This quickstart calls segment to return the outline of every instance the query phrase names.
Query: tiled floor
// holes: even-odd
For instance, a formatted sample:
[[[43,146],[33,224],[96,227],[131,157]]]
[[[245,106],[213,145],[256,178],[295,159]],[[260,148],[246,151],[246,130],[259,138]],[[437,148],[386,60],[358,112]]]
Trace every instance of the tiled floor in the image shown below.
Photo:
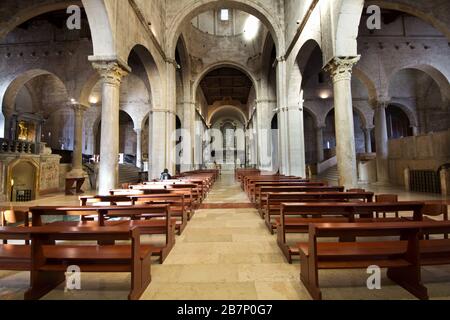
[[[276,236],[270,235],[256,210],[244,207],[248,200],[232,175],[224,175],[214,188],[205,203],[210,208],[199,210],[182,235],[177,238],[177,243],[164,265],[152,264],[152,282],[142,298],[155,300],[168,299],[244,299],[265,299],[269,300],[286,299],[310,299],[299,279],[300,268],[297,260],[292,266],[286,263],[276,244]],[[382,280],[382,290],[370,291],[366,288],[367,275],[364,269],[353,271],[326,271],[319,273],[325,299],[414,299],[410,294],[387,279],[384,272]],[[125,299],[127,295],[129,278],[126,274],[82,274],[82,290],[78,292],[65,293],[62,286],[47,295],[44,299]],[[450,266],[423,268],[423,279],[429,290],[431,297],[437,299],[450,299]],[[27,286],[28,273],[0,272],[0,299],[20,299]],[[372,187],[377,193],[394,192],[400,194],[402,200],[438,200],[439,197],[421,194],[407,194],[396,188]],[[45,199],[45,204],[72,204],[63,201],[76,201],[76,198],[56,197]],[[222,203],[227,208],[220,208]]]

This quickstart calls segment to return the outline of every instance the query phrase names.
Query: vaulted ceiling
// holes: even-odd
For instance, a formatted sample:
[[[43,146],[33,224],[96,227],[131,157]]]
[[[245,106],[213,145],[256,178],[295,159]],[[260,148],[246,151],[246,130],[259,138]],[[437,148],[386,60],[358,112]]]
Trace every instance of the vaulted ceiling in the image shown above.
[[[205,76],[200,85],[208,103],[210,105],[214,104],[214,102],[228,99],[240,101],[243,105],[247,104],[251,88],[252,88],[252,82],[247,75],[237,69],[224,67],[212,71]]]

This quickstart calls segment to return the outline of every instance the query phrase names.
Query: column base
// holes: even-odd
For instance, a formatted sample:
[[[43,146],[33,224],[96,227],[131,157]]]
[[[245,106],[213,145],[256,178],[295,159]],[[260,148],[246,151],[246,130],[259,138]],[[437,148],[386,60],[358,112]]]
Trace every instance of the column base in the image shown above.
[[[373,184],[371,185],[378,186],[389,186],[392,184],[388,181],[377,181],[370,184]]]

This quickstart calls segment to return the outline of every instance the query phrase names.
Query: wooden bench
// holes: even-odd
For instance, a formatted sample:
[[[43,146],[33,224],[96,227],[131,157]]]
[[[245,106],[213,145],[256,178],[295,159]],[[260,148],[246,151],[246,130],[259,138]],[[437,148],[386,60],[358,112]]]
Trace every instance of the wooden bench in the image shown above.
[[[275,187],[280,186],[278,187],[285,186],[308,186],[315,187],[313,186],[320,187],[327,186],[327,183],[323,182],[310,182],[307,180],[300,179],[296,180],[282,181],[259,182],[252,183],[249,187],[249,198],[252,203],[256,203],[258,201],[257,197],[259,193],[260,188],[263,187],[271,187],[271,186]]]
[[[159,187],[152,186],[146,185],[132,185],[130,190],[138,193],[134,195],[144,195],[167,194],[180,194],[184,195],[184,200],[185,204],[189,207],[189,211],[188,220],[192,220],[191,219],[195,213],[195,211],[199,208],[201,203],[199,193],[195,190],[190,188],[184,189],[179,189]],[[119,194],[122,192],[119,190],[111,190],[110,193],[113,194]],[[132,193],[128,195],[133,195]]]
[[[372,223],[379,222],[395,222],[408,221],[408,218],[377,218],[376,212],[391,212],[391,210],[401,212],[412,212],[412,218],[416,221],[422,221],[423,217],[422,210],[425,204],[421,202],[374,203],[372,202],[310,202],[308,203],[285,203],[281,204],[280,217],[276,222],[277,234],[277,243],[289,263],[292,263],[292,257],[299,254],[297,246],[289,246],[287,242],[287,234],[300,233],[307,233],[310,224],[315,223],[330,223],[347,222],[351,223],[360,222],[368,222]],[[355,239],[342,237],[342,240],[348,241],[352,241]]]
[[[373,202],[374,193],[368,192],[359,193],[337,192],[308,192],[304,193],[267,193],[266,202],[263,208],[263,214],[265,219],[266,225],[271,233],[273,234],[273,230],[276,230],[280,222],[280,215],[282,212],[282,204],[288,203],[311,202],[347,202],[352,201],[369,202]]]
[[[301,194],[308,193],[330,193],[343,192],[344,187],[333,187],[325,186],[321,187],[315,186],[285,186],[281,187],[261,187],[259,194],[259,202],[255,205],[262,219],[266,219],[266,210],[269,204],[268,201],[268,194],[272,194],[272,200],[276,200],[273,197],[276,195]],[[279,209],[275,214],[278,215],[279,213]]]
[[[25,300],[38,300],[65,281],[65,274],[69,266],[74,265],[78,266],[82,272],[131,272],[131,287],[128,300],[138,300],[151,282],[151,263],[150,258],[154,248],[148,245],[141,245],[139,229],[124,227],[103,227],[81,228],[46,226],[45,227],[6,227],[0,228],[0,238],[8,240],[26,239],[31,241],[32,245],[0,245],[0,270],[30,271],[30,287],[24,295]],[[103,246],[94,246],[90,244],[80,244],[81,241],[131,241],[131,244],[127,244]],[[55,241],[76,241],[77,244],[67,243],[55,245]]]
[[[182,233],[187,225],[188,217],[188,208],[184,202],[184,194],[161,194],[147,195],[141,194],[143,195],[111,195],[103,196],[101,195],[80,197],[80,202],[81,206],[93,205],[107,203],[111,206],[122,205],[135,205],[158,204],[162,205],[167,204],[170,206],[171,214],[172,218],[175,218],[176,225],[176,229],[179,235]]]
[[[450,222],[444,222],[408,222],[386,223],[344,223],[310,224],[309,229],[309,242],[298,244],[301,262],[301,280],[313,299],[322,300],[322,294],[319,284],[319,270],[328,269],[366,269],[373,265],[388,269],[388,278],[402,287],[413,295],[420,299],[429,299],[427,288],[421,282],[421,266],[450,265],[450,240],[423,240],[423,233],[440,234],[450,232]],[[333,238],[343,236],[360,237],[377,237],[381,239],[375,242],[361,241],[348,243],[336,242],[319,242],[319,238]],[[395,236],[396,240],[387,239]]]
[[[154,255],[159,257],[160,263],[163,263],[175,244],[175,226],[176,222],[172,219],[169,205],[146,205],[144,206],[129,206],[93,207],[89,206],[83,207],[38,207],[30,208],[33,226],[43,226],[42,216],[74,216],[79,217],[97,215],[97,221],[89,221],[61,222],[56,222],[49,224],[55,226],[90,227],[102,226],[117,226],[138,227],[142,235],[161,235],[165,237],[164,245],[155,245]],[[112,221],[111,218],[124,218],[130,220],[122,220]]]
[[[308,182],[308,180],[298,177],[287,177],[281,176],[267,177],[263,176],[261,177],[246,177],[244,180],[244,190],[248,196],[249,194],[249,190],[252,185],[257,182],[287,182],[291,181],[296,182]]]

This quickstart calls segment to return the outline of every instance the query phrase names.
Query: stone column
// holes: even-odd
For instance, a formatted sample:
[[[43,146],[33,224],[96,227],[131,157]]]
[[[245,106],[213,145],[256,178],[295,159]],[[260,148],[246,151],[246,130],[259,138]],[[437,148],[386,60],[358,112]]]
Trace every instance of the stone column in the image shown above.
[[[116,61],[94,61],[93,66],[100,74],[102,82],[102,113],[101,118],[102,124],[101,128],[100,165],[98,178],[99,194],[103,195],[107,195],[111,189],[116,188],[118,183],[119,167],[118,163],[119,147],[119,118],[120,86],[123,77],[127,75],[130,70],[127,66]]]
[[[279,169],[281,174],[289,175],[289,155],[288,142],[289,138],[288,133],[288,112],[282,112],[282,110],[286,110],[287,106],[287,69],[285,57],[280,57],[276,59],[278,60],[277,67],[277,109],[279,110],[278,117],[279,139],[279,145],[278,150],[280,155],[279,160]]]
[[[301,93],[299,104],[290,106],[285,111],[285,118],[287,121],[287,134],[288,138],[287,142],[288,158],[289,167],[288,172],[289,175],[300,177],[306,177],[306,163],[305,154],[304,131],[303,101],[303,96]]]
[[[166,94],[162,97],[161,104],[155,105],[151,111],[152,117],[152,122],[150,130],[150,149],[149,162],[151,165],[151,169],[149,172],[149,179],[159,179],[161,173],[166,167],[173,176],[176,170],[176,68],[176,64],[175,60],[168,59],[166,62],[166,73],[164,79],[164,86]]]
[[[181,166],[181,172],[191,171],[197,163],[195,163],[196,157],[198,153],[198,146],[196,142],[197,137],[196,132],[196,116],[195,103],[190,101],[184,103],[183,133],[182,138],[183,136],[182,146],[183,150],[183,154]]]
[[[136,134],[137,138],[136,155],[136,167],[137,167],[142,170],[142,129],[140,128],[135,128],[134,130]]]
[[[352,69],[355,64],[359,61],[360,57],[336,57],[331,60],[326,68],[332,77],[333,83],[336,127],[337,156],[339,176],[339,184],[349,188],[356,186],[358,180],[357,176],[356,155],[352,98],[351,85]]]
[[[82,157],[83,135],[83,126],[84,114],[87,109],[89,109],[85,106],[80,104],[75,103],[70,105],[74,111],[74,145],[72,163],[72,169],[67,175],[67,177],[74,178],[80,178],[85,176],[85,173],[82,167]]]
[[[418,136],[419,134],[419,130],[418,126],[412,125],[414,126],[411,126],[412,131],[413,135],[414,136]]]
[[[371,133],[373,129],[373,127],[369,127],[371,128],[365,128],[363,129],[365,138],[365,147],[366,153],[372,153],[372,142]]]
[[[389,103],[386,99],[378,102],[375,112],[375,133],[377,157],[377,181],[380,183],[385,183],[389,182],[388,157],[388,133],[387,128],[386,109]]]
[[[261,100],[257,102],[257,121],[258,129],[257,127],[258,141],[258,163],[259,169],[266,171],[270,171],[273,169],[272,148],[272,140],[271,119],[272,111],[269,104],[267,100]]]
[[[324,154],[323,135],[324,126],[320,126],[316,127],[316,135],[317,153],[317,159],[318,163],[322,163],[324,160],[325,159]]]

